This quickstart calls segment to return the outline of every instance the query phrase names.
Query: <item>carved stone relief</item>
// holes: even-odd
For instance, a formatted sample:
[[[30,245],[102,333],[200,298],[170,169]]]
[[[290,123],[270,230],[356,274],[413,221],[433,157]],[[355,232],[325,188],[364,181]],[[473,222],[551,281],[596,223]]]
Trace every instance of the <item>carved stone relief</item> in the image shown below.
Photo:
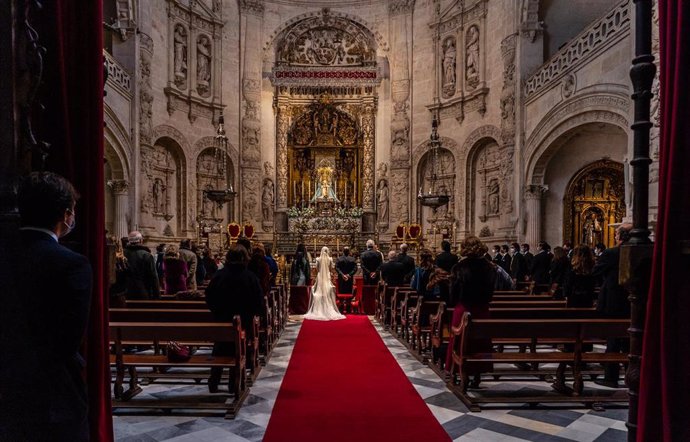
[[[501,94],[500,106],[501,112],[501,140],[504,145],[513,145],[515,142],[515,104],[516,90],[515,65],[516,35],[510,35],[501,42],[501,52],[503,64],[503,84]]]
[[[388,183],[387,179],[381,179],[379,180],[377,188],[377,218],[379,227],[384,230],[387,230],[389,226],[389,190]]]
[[[271,231],[273,224],[274,211],[275,191],[273,180],[269,178],[264,178],[263,183],[261,203],[262,215],[262,226],[265,232]]]
[[[490,143],[483,147],[477,156],[472,168],[471,173],[474,185],[470,192],[475,198],[479,197],[479,201],[475,203],[473,210],[480,222],[485,222],[492,217],[498,217],[501,213],[503,202],[501,198],[502,192],[505,192],[505,184],[502,178],[500,161],[502,160],[500,148],[496,143]]]
[[[478,25],[472,25],[468,30],[466,34],[465,47],[465,54],[466,58],[465,69],[465,77],[467,89],[472,90],[478,86],[480,81],[480,33]]]
[[[221,59],[220,42],[224,25],[221,19],[222,8],[214,4],[210,8],[203,2],[182,2],[182,0],[168,0],[168,18],[169,28],[168,33],[170,65],[168,72],[168,83],[164,91],[167,97],[167,109],[170,116],[177,110],[185,112],[192,123],[199,117],[210,120],[214,125],[221,111],[220,98],[220,63],[216,61]]]
[[[409,190],[408,181],[409,171],[406,169],[395,169],[391,171],[392,189],[391,207],[392,211],[397,217],[396,221],[403,222],[408,220],[409,208],[408,204],[409,196]]]
[[[456,198],[455,200],[456,178],[455,157],[451,151],[445,148],[440,148],[436,162],[436,192],[450,196],[450,199],[448,204],[439,208],[434,216],[431,210],[420,206],[420,217],[423,222],[435,223],[442,222],[451,222],[455,220],[455,214]],[[432,167],[433,162],[430,153],[426,152],[419,161],[417,174],[418,178],[418,185],[422,191],[427,191],[431,189]]]
[[[150,147],[144,145],[141,149],[142,172],[144,172],[143,189],[140,206],[141,212],[144,216],[143,223],[150,225],[152,221],[163,219],[167,222],[174,218],[177,212],[181,209],[178,205],[178,195],[180,191],[178,184],[181,173],[178,160],[170,150],[164,146],[158,145]]]
[[[442,93],[444,98],[449,98],[455,95],[456,85],[456,41],[455,37],[447,37],[443,43],[442,74]]]
[[[368,64],[376,64],[376,50],[371,44],[370,32],[360,24],[331,14],[329,8],[324,8],[319,15],[300,21],[287,31],[283,37],[276,54],[277,63],[298,66],[316,65],[321,66],[362,66]]]
[[[260,169],[254,169],[242,168],[242,175],[243,190],[242,199],[242,208],[243,222],[260,219],[259,214],[259,206],[260,202],[259,189],[261,181]]]
[[[143,144],[152,144],[152,108],[153,96],[151,86],[151,64],[153,48],[153,43],[152,39],[144,34],[141,37],[139,89],[140,105],[139,111],[140,139]]]
[[[181,23],[174,26],[174,81],[178,88],[182,89],[186,89],[188,65],[187,67],[188,55],[188,34],[186,29]]]
[[[209,37],[203,34],[197,38],[197,90],[200,96],[206,97],[210,95],[211,74],[212,52],[211,43]]]

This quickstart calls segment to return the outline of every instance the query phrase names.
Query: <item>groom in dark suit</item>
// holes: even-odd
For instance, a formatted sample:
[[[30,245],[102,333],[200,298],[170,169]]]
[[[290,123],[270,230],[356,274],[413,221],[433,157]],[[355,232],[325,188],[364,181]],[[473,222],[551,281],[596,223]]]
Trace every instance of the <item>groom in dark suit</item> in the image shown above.
[[[348,247],[344,247],[342,256],[338,258],[335,265],[338,275],[338,293],[345,294],[351,294],[353,291],[353,278],[357,269],[357,265],[355,259],[350,255],[350,251]]]
[[[59,244],[59,239],[72,231],[76,220],[75,206],[78,195],[72,185],[60,175],[44,172],[34,172],[21,183],[18,195],[18,205],[21,218],[20,247],[13,266],[17,296],[3,301],[6,316],[3,320],[3,341],[0,387],[0,440],[33,440],[84,441],[89,439],[87,412],[88,406],[86,389],[82,374],[85,363],[79,352],[89,313],[92,284],[92,270],[87,258]]]

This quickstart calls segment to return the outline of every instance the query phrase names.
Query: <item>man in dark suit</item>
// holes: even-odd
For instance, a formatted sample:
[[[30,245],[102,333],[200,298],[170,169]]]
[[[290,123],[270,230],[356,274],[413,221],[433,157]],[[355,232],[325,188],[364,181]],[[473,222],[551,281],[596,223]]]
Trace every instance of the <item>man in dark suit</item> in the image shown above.
[[[511,266],[512,258],[509,253],[509,249],[508,245],[501,245],[500,254],[501,258],[498,264],[500,266],[509,274],[511,274]]]
[[[381,266],[381,277],[388,286],[395,287],[403,286],[406,273],[406,269],[404,264],[397,260],[397,254],[394,250],[390,250],[388,256],[388,261]]]
[[[626,291],[618,282],[620,254],[620,245],[629,240],[632,224],[627,223],[619,226],[615,236],[617,247],[606,249],[598,259],[592,271],[593,275],[602,278],[602,283],[597,302],[597,310],[603,316],[609,318],[630,318],[630,304]],[[594,381],[601,385],[614,388],[618,387],[619,369],[619,363],[607,363],[605,367],[604,381]],[[608,338],[607,343],[607,352],[627,352],[629,347],[628,339]]]
[[[512,256],[511,264],[510,269],[510,274],[512,278],[515,282],[523,282],[528,272],[526,263],[526,259],[520,252],[520,247],[518,243],[512,243],[509,251]]]
[[[552,256],[550,252],[550,245],[542,240],[538,245],[538,253],[534,256],[530,270],[532,277],[536,284],[549,284],[550,280],[549,273]]]
[[[206,289],[206,303],[216,319],[223,322],[232,322],[234,316],[239,314],[244,330],[250,329],[250,325],[254,316],[262,314],[264,293],[258,278],[246,268],[249,262],[249,254],[244,246],[235,244],[231,246],[226,256],[226,265],[214,275]],[[222,373],[222,368],[212,368],[209,380],[209,392],[217,392]],[[231,354],[231,350],[226,343],[215,343],[212,354],[221,356]]]
[[[367,250],[361,254],[360,258],[363,275],[364,285],[377,285],[379,278],[379,272],[382,261],[381,253],[374,249],[375,242],[370,239],[366,242]]]
[[[450,272],[452,268],[458,261],[458,256],[452,253],[451,252],[451,243],[445,239],[441,244],[442,253],[438,254],[435,261],[435,265],[440,268],[447,272]]]
[[[532,263],[534,256],[530,251],[530,245],[524,242],[521,246],[521,252],[525,258],[527,272],[529,273],[532,266]]]
[[[18,205],[21,218],[20,245],[13,267],[16,296],[3,301],[2,335],[3,339],[2,360],[0,364],[0,440],[32,440],[85,441],[89,439],[87,414],[88,400],[83,374],[85,363],[79,352],[88,319],[92,287],[92,268],[86,257],[76,253],[59,244],[59,239],[72,231],[76,223],[75,205],[79,195],[67,180],[56,174],[45,172],[34,172],[24,179],[18,192]]]
[[[405,267],[405,283],[409,283],[415,271],[415,262],[413,258],[407,254],[408,250],[408,245],[404,243],[400,245],[400,252],[397,258]]]
[[[350,254],[349,247],[343,247],[343,255],[337,259],[335,266],[338,276],[338,292],[342,294],[349,294],[353,293],[353,278],[357,269],[357,265],[355,259]]]

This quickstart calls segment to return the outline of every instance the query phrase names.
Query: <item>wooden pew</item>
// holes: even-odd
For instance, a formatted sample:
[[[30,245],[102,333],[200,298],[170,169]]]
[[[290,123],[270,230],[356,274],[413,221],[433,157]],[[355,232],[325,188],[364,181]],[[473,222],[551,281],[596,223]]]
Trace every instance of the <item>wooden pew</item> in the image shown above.
[[[401,304],[409,293],[416,293],[412,288],[402,286],[404,287],[395,287],[393,296],[391,299],[391,325],[390,329],[393,335],[397,337],[399,334],[398,328],[400,325],[400,306]]]
[[[380,294],[379,298],[377,302],[377,309],[378,319],[381,324],[386,328],[390,328],[391,324],[391,311],[392,301],[397,288],[398,287],[389,286],[386,284]]]
[[[217,322],[210,310],[154,309],[110,308],[109,313],[110,322],[146,322],[187,323],[212,323]],[[252,383],[260,371],[259,358],[259,338],[260,316],[255,316],[252,324],[248,324],[244,329],[247,334],[246,340],[247,346],[247,367],[250,377],[247,382]],[[210,341],[193,341],[189,342],[181,342],[181,344],[198,347],[212,345]],[[171,377],[164,373],[146,374],[146,378],[164,378]],[[182,377],[200,380],[199,375],[192,375]],[[154,342],[154,352],[158,353],[159,342]],[[146,342],[134,342],[139,345]]]
[[[552,296],[548,295],[529,295],[521,294],[523,295],[507,294],[500,294],[494,293],[492,300],[497,301],[511,301],[515,302],[524,301],[533,302],[542,301],[550,301],[554,300]]]
[[[421,362],[425,363],[431,356],[431,334],[432,330],[430,318],[438,312],[439,306],[442,302],[438,300],[426,300],[420,297],[417,302],[417,306],[414,313],[412,327],[412,349],[415,350]]]
[[[400,304],[399,310],[400,326],[401,330],[400,331],[399,336],[406,345],[409,345],[411,330],[412,317],[417,304],[418,296],[416,291],[412,292],[404,292],[404,296]]]
[[[558,301],[500,301],[502,300],[494,301],[492,300],[490,304],[490,308],[529,308],[533,309],[552,308],[566,308],[566,300]]]
[[[208,309],[207,303],[203,300],[184,301],[174,300],[127,300],[126,303],[127,308],[148,309],[155,309],[159,308],[168,309]]]
[[[246,381],[246,348],[245,335],[242,329],[239,316],[235,316],[233,323],[129,322],[111,322],[109,327],[111,339],[115,341],[115,354],[111,356],[111,363],[115,363],[116,373],[113,407],[171,409],[226,409],[226,418],[234,418],[248,392]],[[130,388],[125,392],[123,385],[125,369],[138,367],[201,367],[205,368],[222,367],[230,368],[233,400],[224,402],[172,401],[149,399],[130,401],[140,390],[137,384],[136,370],[131,370],[135,375],[130,378]],[[127,341],[148,341],[152,343],[158,341],[199,341],[232,343],[233,356],[192,355],[189,360],[182,362],[171,362],[166,355],[148,354],[124,354],[122,344]]]
[[[602,395],[591,391],[584,395],[581,363],[627,363],[627,355],[620,353],[603,353],[583,351],[583,343],[593,340],[599,340],[611,337],[628,337],[629,319],[484,319],[472,320],[470,313],[464,313],[460,326],[452,328],[454,336],[452,377],[448,387],[473,411],[480,411],[480,404],[493,403],[581,402],[585,403],[604,402],[627,402],[627,395],[618,393]],[[553,386],[560,392],[570,393],[561,395],[516,395],[515,391],[508,392],[504,395],[498,395],[493,393],[489,396],[473,397],[467,394],[469,383],[467,364],[483,362],[490,363],[559,363],[556,381]],[[471,352],[469,341],[479,339],[501,340],[522,339],[531,339],[535,337],[539,340],[567,342],[574,342],[574,350],[570,352],[562,352],[555,349],[526,353],[513,352],[497,353]],[[565,365],[571,365],[573,370],[573,389],[565,388]]]

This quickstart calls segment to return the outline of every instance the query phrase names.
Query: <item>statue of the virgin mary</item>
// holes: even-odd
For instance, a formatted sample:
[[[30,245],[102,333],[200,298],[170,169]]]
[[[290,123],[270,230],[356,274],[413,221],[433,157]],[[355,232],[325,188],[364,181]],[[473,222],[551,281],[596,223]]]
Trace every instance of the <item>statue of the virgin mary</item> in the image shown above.
[[[317,169],[317,176],[318,178],[316,190],[311,202],[315,202],[317,199],[322,200],[332,200],[336,202],[339,202],[333,189],[332,183],[333,181],[333,168],[329,166],[322,166]]]

